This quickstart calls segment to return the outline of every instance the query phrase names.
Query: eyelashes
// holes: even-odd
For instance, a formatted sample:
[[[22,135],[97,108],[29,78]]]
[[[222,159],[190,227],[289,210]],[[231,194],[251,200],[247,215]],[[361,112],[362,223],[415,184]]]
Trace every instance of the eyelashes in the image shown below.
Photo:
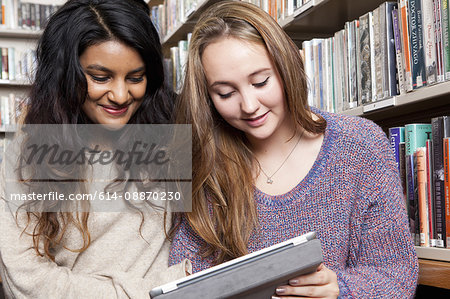
[[[252,84],[253,86],[257,88],[264,87],[269,81],[270,76],[268,76],[264,81],[257,83]],[[217,93],[221,99],[225,99],[231,97],[234,93],[236,91],[231,91],[233,92],[225,93],[227,94]]]

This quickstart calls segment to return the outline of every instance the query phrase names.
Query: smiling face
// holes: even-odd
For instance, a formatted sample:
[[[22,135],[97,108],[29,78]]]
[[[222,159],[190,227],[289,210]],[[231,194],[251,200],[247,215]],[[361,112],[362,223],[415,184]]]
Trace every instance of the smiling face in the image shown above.
[[[265,47],[261,44],[248,42],[228,37],[224,37],[206,47],[202,56],[202,63],[206,76],[209,94],[217,111],[229,125],[244,132],[250,141],[267,139],[273,136],[275,132],[279,133],[283,130],[291,131],[284,93],[283,85],[281,79],[272,62]]]
[[[117,41],[108,41],[91,46],[86,49],[80,57],[80,63],[85,74],[88,87],[88,96],[82,108],[85,113],[93,123],[105,125],[109,128],[119,128],[128,123],[130,119],[138,109],[146,92],[147,80],[145,72],[145,65],[139,53],[134,49]]]

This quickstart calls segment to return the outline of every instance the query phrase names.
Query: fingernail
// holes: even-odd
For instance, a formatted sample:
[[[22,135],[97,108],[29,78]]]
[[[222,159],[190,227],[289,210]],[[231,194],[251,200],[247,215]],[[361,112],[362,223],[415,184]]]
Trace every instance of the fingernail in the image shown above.
[[[281,298],[276,296],[272,296],[271,299],[281,299]]]
[[[300,282],[296,279],[293,279],[289,281],[289,284],[294,285],[296,285]]]
[[[277,294],[282,294],[286,292],[286,289],[284,288],[277,288],[276,291]]]

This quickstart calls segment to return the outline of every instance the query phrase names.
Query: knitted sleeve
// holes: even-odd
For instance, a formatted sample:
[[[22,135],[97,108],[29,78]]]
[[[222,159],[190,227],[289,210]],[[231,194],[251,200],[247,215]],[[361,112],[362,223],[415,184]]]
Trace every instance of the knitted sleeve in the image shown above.
[[[208,268],[214,265],[213,263],[213,259],[211,256],[207,257],[201,257],[200,251],[205,242],[193,231],[184,217],[182,217],[179,227],[172,241],[170,252],[169,261],[169,266],[175,265],[181,262],[185,259],[191,261],[192,265],[192,272],[194,273]]]
[[[413,297],[415,291],[418,275],[418,263],[414,247],[410,236],[406,211],[397,167],[387,139],[385,135],[377,125],[369,125],[365,137],[365,141],[361,142],[358,154],[361,158],[359,183],[357,182],[359,193],[356,203],[358,215],[350,236],[351,242],[347,264],[344,270],[337,270],[341,298],[398,298]]]

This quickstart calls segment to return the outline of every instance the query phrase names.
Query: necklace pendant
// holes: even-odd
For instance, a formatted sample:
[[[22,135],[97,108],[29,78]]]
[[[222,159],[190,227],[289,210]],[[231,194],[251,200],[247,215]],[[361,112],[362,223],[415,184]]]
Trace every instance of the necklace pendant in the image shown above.
[[[268,177],[266,182],[268,183],[266,184],[272,184],[273,182],[273,180],[269,177]]]

